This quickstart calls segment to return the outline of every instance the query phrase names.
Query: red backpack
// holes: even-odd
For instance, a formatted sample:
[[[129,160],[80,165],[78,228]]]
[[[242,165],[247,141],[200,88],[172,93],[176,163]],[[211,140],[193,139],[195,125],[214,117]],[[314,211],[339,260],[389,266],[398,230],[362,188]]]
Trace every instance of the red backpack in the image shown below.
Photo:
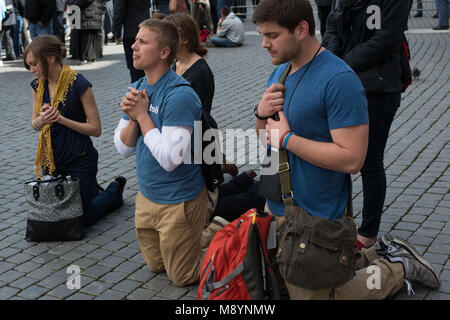
[[[275,236],[276,224],[270,225],[273,220],[272,215],[255,209],[251,209],[216,233],[207,250],[203,263],[197,295],[199,300],[250,300],[279,299],[278,287],[269,260],[267,248],[267,242],[270,228],[272,234],[270,238]]]

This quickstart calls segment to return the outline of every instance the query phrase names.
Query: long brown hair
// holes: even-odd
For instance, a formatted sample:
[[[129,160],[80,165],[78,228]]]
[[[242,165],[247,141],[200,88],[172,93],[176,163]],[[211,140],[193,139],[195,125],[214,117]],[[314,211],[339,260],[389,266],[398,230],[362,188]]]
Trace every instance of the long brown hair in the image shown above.
[[[23,58],[24,65],[27,70],[30,70],[30,66],[26,62],[27,55],[31,52],[38,61],[42,66],[42,75],[46,80],[48,77],[49,66],[47,58],[54,55],[56,62],[62,64],[67,54],[67,50],[65,46],[56,36],[52,35],[45,35],[37,37],[25,48]]]
[[[178,29],[183,40],[187,40],[187,48],[190,52],[194,52],[202,57],[207,54],[207,50],[204,46],[200,44],[199,35],[199,28],[197,23],[189,14],[181,13],[175,13],[167,16],[164,20],[172,23],[177,26]]]

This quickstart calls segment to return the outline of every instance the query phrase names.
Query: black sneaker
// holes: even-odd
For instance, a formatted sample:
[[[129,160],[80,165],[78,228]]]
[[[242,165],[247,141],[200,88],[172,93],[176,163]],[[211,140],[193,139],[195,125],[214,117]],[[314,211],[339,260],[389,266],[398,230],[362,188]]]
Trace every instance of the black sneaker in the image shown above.
[[[434,270],[433,266],[420,255],[414,247],[402,240],[404,244],[399,244],[395,237],[391,239],[391,244],[386,251],[386,258],[391,262],[399,262],[403,265],[405,276],[405,280],[407,287],[408,295],[414,294],[412,287],[410,282],[417,282],[433,289],[439,288],[440,282],[438,273]]]
[[[120,190],[122,193],[126,184],[127,180],[125,177],[121,176],[114,178],[114,180],[120,185]]]

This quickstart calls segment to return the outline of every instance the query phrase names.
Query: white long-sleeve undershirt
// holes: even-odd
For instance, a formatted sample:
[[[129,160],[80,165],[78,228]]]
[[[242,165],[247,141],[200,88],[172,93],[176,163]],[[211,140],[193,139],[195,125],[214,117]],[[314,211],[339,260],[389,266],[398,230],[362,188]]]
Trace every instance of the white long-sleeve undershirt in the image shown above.
[[[163,126],[161,132],[156,128],[148,131],[144,137],[144,143],[149,149],[153,156],[164,169],[169,172],[174,170],[182,163],[183,157],[190,143],[193,130],[193,126]],[[127,157],[136,151],[136,147],[129,147],[124,144],[120,138],[121,131],[127,126],[130,120],[121,119],[116,129],[115,128],[114,142],[116,149],[122,156]]]

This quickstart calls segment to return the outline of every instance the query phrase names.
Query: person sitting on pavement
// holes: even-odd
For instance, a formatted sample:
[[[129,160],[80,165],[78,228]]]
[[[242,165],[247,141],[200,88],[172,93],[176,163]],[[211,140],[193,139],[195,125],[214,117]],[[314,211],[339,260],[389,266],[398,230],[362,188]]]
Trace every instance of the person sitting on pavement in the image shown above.
[[[123,201],[122,195],[126,182],[125,177],[118,177],[104,190],[98,187],[96,176],[98,169],[98,153],[93,144],[90,136],[100,137],[102,131],[100,119],[96,103],[90,83],[85,77],[65,64],[66,49],[63,43],[55,36],[46,35],[35,38],[24,50],[24,66],[36,76],[31,83],[32,89],[33,105],[32,128],[40,133],[35,165],[35,173],[40,179],[45,175],[54,175],[71,176],[79,179],[84,221],[86,226],[91,225],[122,205]]]
[[[219,19],[216,36],[212,37],[211,40],[212,44],[218,47],[238,47],[243,45],[244,39],[245,31],[241,20],[232,12],[228,6],[222,6],[220,9],[221,14],[221,18]]]
[[[114,140],[115,146],[119,153],[126,157],[136,151],[136,173],[139,185],[139,191],[136,197],[135,223],[138,243],[143,257],[149,269],[154,272],[166,271],[169,278],[179,287],[198,282],[202,261],[200,242],[201,234],[207,218],[207,190],[200,164],[183,162],[183,158],[186,153],[193,154],[194,150],[193,135],[194,123],[201,120],[201,101],[193,89],[188,86],[189,82],[177,74],[171,69],[180,41],[178,29],[172,22],[155,19],[149,19],[141,22],[135,42],[132,46],[133,54],[133,64],[136,69],[144,70],[145,76],[130,86],[120,105],[123,113],[115,133]]]
[[[333,220],[343,218],[350,193],[349,174],[356,174],[362,166],[366,155],[369,136],[367,102],[363,85],[354,71],[334,54],[322,47],[316,37],[313,11],[308,0],[262,0],[256,8],[252,18],[263,38],[262,46],[270,52],[273,65],[278,65],[269,78],[267,88],[255,110],[257,132],[265,128],[271,146],[286,149],[289,154],[289,164],[292,187],[291,200],[295,206],[303,208],[312,216]],[[437,273],[427,261],[420,256],[414,248],[404,241],[394,241],[387,236],[379,240],[380,250],[373,246],[369,249],[361,248],[360,257],[356,262],[354,277],[339,287],[316,290],[302,288],[283,279],[280,284],[285,283],[291,299],[307,300],[314,299],[384,299],[398,292],[406,283],[411,290],[410,281],[416,281],[433,288],[439,288],[440,282]],[[265,211],[273,213],[279,231],[286,222],[284,201],[279,202],[268,200]],[[369,267],[379,270],[379,289],[371,289],[367,284],[372,274]],[[278,81],[289,66],[288,75],[283,86]],[[275,112],[279,114],[280,122],[270,118]]]

